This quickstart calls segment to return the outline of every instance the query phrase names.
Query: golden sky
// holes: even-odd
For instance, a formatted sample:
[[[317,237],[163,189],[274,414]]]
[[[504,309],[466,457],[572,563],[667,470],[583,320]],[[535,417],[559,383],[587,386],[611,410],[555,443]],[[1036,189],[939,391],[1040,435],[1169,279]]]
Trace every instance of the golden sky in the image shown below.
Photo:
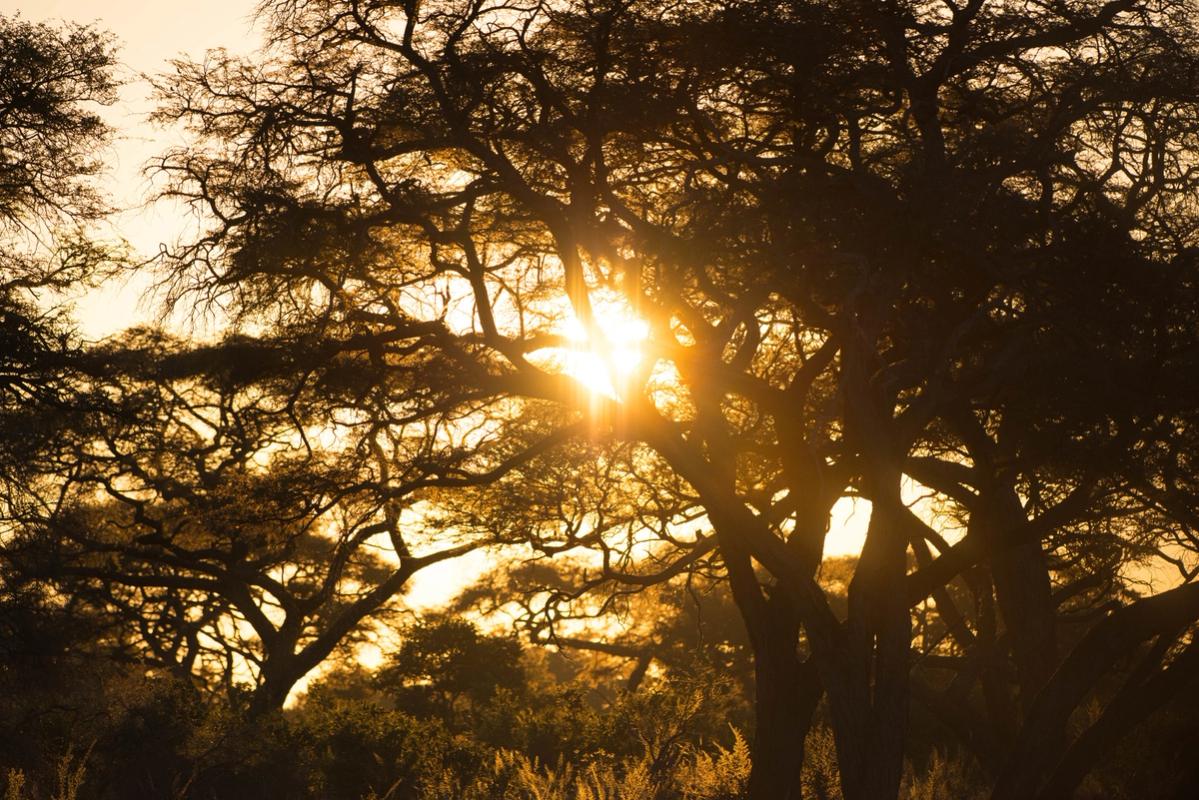
[[[167,72],[170,59],[182,56],[200,57],[208,49],[222,47],[236,53],[251,53],[259,40],[254,25],[255,0],[206,0],[202,2],[123,0],[97,2],[86,0],[0,0],[0,14],[19,14],[30,21],[68,20],[96,25],[113,33],[119,41],[124,85],[119,103],[104,114],[118,134],[110,160],[112,167],[103,180],[116,205],[124,211],[113,222],[114,230],[144,256],[154,255],[162,243],[172,242],[187,229],[188,218],[181,208],[162,205],[147,209],[145,201],[152,189],[143,172],[147,160],[179,140],[177,133],[156,129],[145,122],[152,105],[147,82],[140,76]],[[147,282],[134,280],[127,284],[107,285],[78,299],[76,315],[86,335],[97,339],[153,317],[153,299],[146,297]],[[827,550],[830,555],[859,552],[869,516],[868,503],[843,500],[835,510]],[[420,581],[417,594],[430,593],[424,600],[442,599],[444,574]]]
[[[0,0],[0,13],[20,16],[33,22],[65,20],[93,24],[117,36],[123,85],[120,102],[103,114],[118,134],[108,161],[111,166],[103,181],[115,205],[124,211],[113,221],[114,229],[142,255],[154,255],[160,243],[173,241],[188,223],[180,208],[167,207],[145,208],[151,186],[142,173],[147,160],[175,141],[170,132],[157,130],[144,121],[152,106],[147,82],[140,77],[169,70],[168,60],[181,56],[199,57],[210,48],[223,47],[233,52],[250,52],[258,41],[253,29],[254,0],[205,0],[201,2],[174,0],[112,0],[103,3],[92,0]],[[108,285],[77,300],[77,316],[87,336],[98,338],[153,316],[151,305],[143,300],[145,284],[136,282],[126,285]]]

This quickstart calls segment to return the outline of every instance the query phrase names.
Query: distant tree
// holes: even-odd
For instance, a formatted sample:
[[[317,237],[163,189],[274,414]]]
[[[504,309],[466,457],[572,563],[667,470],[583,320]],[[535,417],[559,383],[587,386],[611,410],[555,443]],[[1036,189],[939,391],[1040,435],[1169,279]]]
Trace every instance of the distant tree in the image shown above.
[[[422,509],[449,529],[492,531],[501,543],[523,539],[542,555],[587,549],[610,596],[698,569],[726,579],[754,651],[757,700],[752,797],[799,797],[803,744],[818,702],[826,700],[846,799],[895,797],[901,778],[910,700],[959,711],[958,729],[998,777],[997,797],[1050,795],[1077,781],[1124,722],[1148,713],[1192,673],[1187,636],[1199,614],[1191,539],[1193,445],[1196,281],[1197,10],[1192,3],[1127,0],[1032,3],[519,2],[280,1],[263,3],[272,45],[254,64],[215,53],[161,81],[159,119],[189,125],[195,141],[161,159],[170,197],[193,203],[212,224],[173,254],[172,297],[220,302],[246,331],[336,339],[372,381],[399,374],[424,390],[381,395],[371,419],[383,429],[425,420],[438,427],[418,462],[432,482]],[[833,504],[849,494],[870,501],[870,524],[841,615],[818,580]],[[913,682],[913,610],[932,601],[950,637],[943,645],[956,674],[947,689]],[[1105,615],[1105,604],[1123,595],[1121,566],[1158,552],[1184,565],[1186,583]],[[1140,667],[1092,728],[1071,740],[1069,716],[1121,658],[1141,655]],[[929,490],[937,517],[918,516],[904,500],[913,481]],[[634,367],[621,353],[630,316],[645,326]],[[1093,612],[1086,632],[1066,638],[1067,612]]]
[[[605,597],[597,591],[596,572],[581,566],[571,570],[560,558],[557,562],[533,561],[486,573],[457,596],[448,607],[456,613],[482,614],[493,620],[507,620],[532,643],[557,650],[558,659],[580,664],[577,668],[588,674],[613,674],[627,692],[638,692],[648,674],[677,672],[684,675],[711,668],[739,683],[749,696],[752,692],[752,660],[736,608],[723,581],[693,571],[681,580],[652,583],[639,589]]]
[[[452,726],[462,724],[462,714],[483,706],[501,691],[519,692],[526,686],[520,645],[514,638],[483,634],[470,622],[454,616],[420,622],[404,629],[401,644],[380,670],[376,679],[379,686],[393,695],[398,707],[413,713],[434,712]]]

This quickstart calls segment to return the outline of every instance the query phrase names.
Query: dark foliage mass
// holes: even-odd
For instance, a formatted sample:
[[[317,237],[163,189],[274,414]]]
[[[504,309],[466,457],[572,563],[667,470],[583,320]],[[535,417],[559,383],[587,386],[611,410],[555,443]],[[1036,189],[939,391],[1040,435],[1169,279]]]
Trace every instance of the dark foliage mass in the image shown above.
[[[113,97],[111,44],[95,29],[0,20],[0,579],[0,758],[12,796],[437,798],[933,798],[1192,797],[1197,790],[1199,567],[1199,6],[1190,0],[769,1],[765,0],[265,0],[258,11],[266,42],[246,60],[215,50],[156,79],[157,121],[187,135],[149,166],[163,198],[191,207],[202,227],[151,263],[128,267],[87,228],[105,212],[92,181],[107,131],[93,112]],[[120,268],[153,271],[169,312],[219,319],[220,334],[205,340],[148,328],[85,345],[51,295]],[[848,502],[867,523],[860,553],[832,555]],[[458,593],[436,613],[407,602],[430,574]]]

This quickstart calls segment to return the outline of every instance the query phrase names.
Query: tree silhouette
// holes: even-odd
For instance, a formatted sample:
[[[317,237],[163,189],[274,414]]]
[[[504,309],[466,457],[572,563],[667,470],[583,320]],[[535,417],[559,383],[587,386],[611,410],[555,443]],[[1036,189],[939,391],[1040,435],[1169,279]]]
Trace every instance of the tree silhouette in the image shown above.
[[[94,183],[110,133],[94,109],[115,101],[115,56],[110,35],[86,26],[35,24],[0,15],[0,354],[0,480],[6,493],[18,490],[23,465],[34,458],[40,436],[53,434],[30,424],[26,406],[53,399],[60,390],[54,363],[73,345],[68,324],[60,312],[39,301],[39,292],[87,283],[103,267],[109,266],[109,255],[84,237],[84,225],[103,216],[106,206]]]
[[[404,442],[388,442],[377,424],[345,420],[366,404],[354,384],[338,385],[339,362],[320,347],[305,367],[301,350],[236,339],[195,347],[149,332],[135,333],[74,359],[70,415],[58,427],[53,471],[39,477],[40,501],[27,506],[5,548],[12,579],[39,583],[80,602],[128,632],[120,645],[134,650],[146,662],[210,689],[226,689],[235,701],[247,680],[253,688],[249,709],[257,713],[279,708],[297,681],[360,634],[368,622],[388,615],[388,606],[418,570],[474,550],[482,543],[477,537],[442,533],[431,519],[401,520],[402,506],[424,481],[414,458],[428,443],[409,430]],[[392,460],[407,464],[407,474],[389,472]]]
[[[427,622],[405,629],[403,642],[377,677],[378,686],[395,693],[398,706],[410,711],[431,710],[453,726],[464,712],[475,710],[489,701],[501,690],[517,691],[526,683],[520,661],[521,647],[515,639],[489,636],[480,633],[476,626],[461,619],[447,618]]]
[[[282,0],[262,4],[272,42],[253,63],[216,52],[160,81],[160,121],[188,125],[194,140],[160,160],[167,196],[194,204],[210,227],[171,253],[170,298],[218,304],[255,347],[279,354],[272,381],[230,403],[156,389],[151,423],[171,419],[170,406],[210,402],[234,423],[226,460],[306,530],[325,497],[366,497],[345,542],[397,523],[388,503],[410,503],[428,528],[482,534],[547,555],[578,549],[598,554],[583,588],[621,591],[701,570],[727,580],[754,654],[757,701],[751,797],[799,797],[804,740],[819,702],[826,701],[847,800],[897,795],[913,696],[942,715],[997,776],[996,797],[1051,796],[1074,786],[1120,729],[1167,698],[1194,672],[1188,637],[1199,612],[1193,590],[1195,285],[1196,8],[1189,2],[922,3],[622,2]],[[170,425],[146,452],[118,457],[121,469],[152,477],[164,514],[182,499],[225,510],[232,496],[203,495],[206,437],[183,449]],[[870,525],[840,610],[818,581],[833,505],[847,495],[870,501]],[[297,453],[304,476],[249,467],[280,436],[306,432],[307,416],[283,424],[293,392],[352,444]],[[1184,585],[1141,599],[1128,598],[1121,566],[1159,552],[1183,566]],[[1102,676],[1133,655],[1140,663],[1092,727],[1071,741],[1065,723]],[[932,600],[947,638],[915,658],[913,614]],[[614,319],[643,320],[639,363],[623,367]],[[275,428],[237,441],[262,392]],[[914,481],[929,491],[937,516],[914,513],[904,495]],[[117,480],[97,480],[135,515],[142,501]],[[221,551],[221,586],[249,562]],[[933,655],[952,677],[937,687],[922,674]],[[256,529],[257,519],[237,519],[233,547]],[[259,610],[263,643],[282,632]],[[266,560],[253,580],[264,586],[279,562]],[[221,475],[219,491],[258,496]]]

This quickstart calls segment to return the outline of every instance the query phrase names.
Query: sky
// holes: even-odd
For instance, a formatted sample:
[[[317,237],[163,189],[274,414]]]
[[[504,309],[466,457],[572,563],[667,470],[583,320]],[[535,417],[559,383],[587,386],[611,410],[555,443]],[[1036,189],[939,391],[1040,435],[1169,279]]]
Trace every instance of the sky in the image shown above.
[[[260,40],[254,25],[255,0],[207,0],[203,2],[120,0],[93,3],[86,0],[0,0],[0,14],[18,14],[31,21],[67,20],[93,24],[117,36],[123,86],[119,103],[103,112],[108,122],[118,132],[104,184],[121,212],[112,225],[143,257],[155,254],[161,243],[170,243],[187,230],[190,221],[182,208],[164,205],[146,206],[151,186],[143,171],[147,160],[179,140],[180,133],[155,129],[146,119],[153,106],[148,82],[141,76],[168,72],[170,60],[181,56],[200,57],[209,49],[222,47],[236,54],[251,54]],[[149,281],[136,279],[130,282],[105,286],[76,300],[76,316],[86,337],[98,339],[140,322],[152,320],[157,309],[147,291]],[[868,503],[844,499],[835,510],[826,552],[835,555],[859,552],[869,516]],[[418,604],[443,599],[446,574],[430,574],[416,586]]]
[[[235,53],[251,53],[259,39],[253,29],[254,0],[161,0],[157,2],[134,0],[109,0],[105,3],[86,0],[0,0],[0,14],[16,15],[33,22],[62,20],[93,24],[116,35],[121,66],[119,76],[124,82],[118,103],[102,113],[118,134],[108,161],[112,165],[103,182],[120,213],[113,226],[143,257],[157,253],[160,243],[171,243],[187,227],[188,219],[181,208],[165,206],[145,207],[150,185],[143,172],[147,160],[177,140],[177,134],[156,129],[145,120],[152,107],[149,84],[141,77],[169,71],[169,60],[182,56],[201,57],[207,49],[223,47]],[[77,299],[76,316],[88,338],[99,338],[153,317],[154,307],[144,298],[147,281],[135,280],[129,284],[108,285]]]
[[[115,0],[94,3],[87,0],[50,0],[37,3],[0,0],[0,14],[20,16],[33,22],[62,20],[93,24],[117,36],[123,84],[118,103],[103,113],[117,134],[103,184],[121,212],[112,225],[142,256],[149,256],[187,230],[189,219],[182,208],[162,204],[146,207],[151,184],[144,175],[145,164],[153,156],[179,140],[179,133],[155,129],[146,119],[153,106],[148,82],[141,76],[158,74],[170,70],[169,60],[184,56],[199,58],[209,49],[222,47],[234,53],[251,54],[259,41],[252,22],[256,0],[206,0],[202,2]],[[135,281],[105,286],[76,300],[76,316],[86,336],[95,340],[155,317],[156,307],[146,292],[148,281]],[[447,600],[461,582],[445,580],[454,568],[440,564],[423,572],[407,599],[416,605],[433,604]]]

